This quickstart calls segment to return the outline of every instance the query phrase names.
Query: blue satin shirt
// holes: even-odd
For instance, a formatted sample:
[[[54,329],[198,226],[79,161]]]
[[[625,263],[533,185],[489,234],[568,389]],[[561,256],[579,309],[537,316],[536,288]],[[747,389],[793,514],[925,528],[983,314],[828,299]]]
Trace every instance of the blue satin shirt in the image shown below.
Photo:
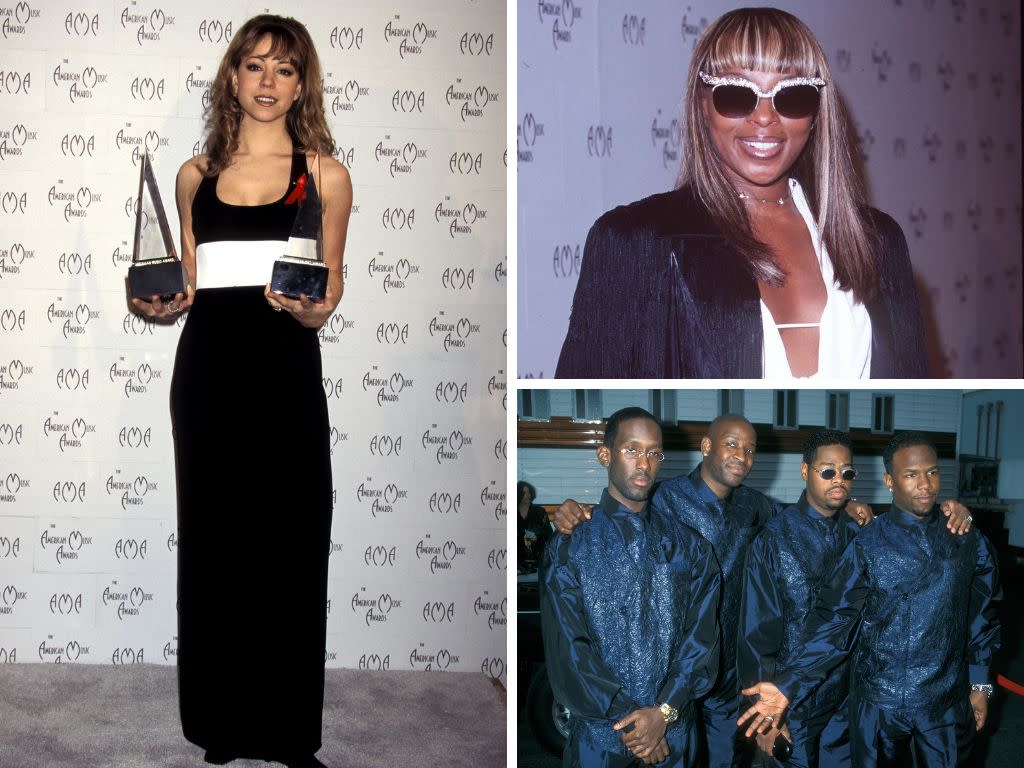
[[[633,710],[667,703],[680,710],[680,722],[668,729],[692,727],[694,716],[690,703],[711,689],[719,665],[719,646],[716,613],[721,579],[708,543],[673,516],[650,506],[640,515],[621,506],[606,490],[589,523],[579,526],[571,536],[556,536],[548,542],[541,578],[540,601],[547,672],[556,698],[571,711],[575,740],[593,750],[629,755],[617,732],[612,730],[613,723]]]
[[[738,706],[740,697],[735,664],[738,628],[740,624],[740,605],[743,592],[744,569],[748,548],[777,509],[775,503],[760,492],[742,485],[734,489],[726,499],[719,500],[701,478],[699,465],[689,476],[681,476],[662,482],[653,499],[653,506],[675,516],[688,526],[696,530],[711,544],[722,575],[722,593],[719,610],[719,621],[722,631],[721,669],[709,698],[727,710]]]
[[[803,650],[793,667],[774,682],[798,708],[837,664],[852,653],[853,674],[851,695],[903,716],[924,720],[937,719],[967,697],[970,684],[988,682],[993,653],[1000,646],[997,604],[1001,597],[996,560],[989,541],[975,528],[962,537],[949,532],[937,506],[922,520],[894,506],[859,534],[841,556],[809,617],[801,643]]]
[[[807,500],[805,491],[795,505],[788,507],[768,523],[749,549],[746,567],[737,652],[737,666],[741,688],[763,681],[772,681],[794,667],[799,660],[801,634],[818,595],[847,545],[861,529],[841,510],[831,517],[822,516]],[[845,698],[849,687],[844,664],[833,671],[805,705],[809,711],[833,711]]]

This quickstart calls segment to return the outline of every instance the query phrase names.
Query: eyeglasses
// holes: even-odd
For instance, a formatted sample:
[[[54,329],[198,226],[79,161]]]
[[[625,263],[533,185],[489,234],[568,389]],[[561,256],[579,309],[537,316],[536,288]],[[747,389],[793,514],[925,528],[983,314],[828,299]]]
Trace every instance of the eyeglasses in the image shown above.
[[[826,85],[824,79],[803,77],[791,78],[780,81],[768,92],[762,91],[758,86],[746,79],[734,76],[718,77],[699,72],[701,80],[713,89],[712,96],[713,104],[717,112],[724,117],[732,119],[745,117],[756,110],[760,98],[770,98],[775,111],[784,118],[797,119],[810,117],[816,113],[819,105],[819,88]]]
[[[857,470],[848,467],[839,472],[833,467],[821,467],[817,468],[811,468],[824,480],[833,480],[837,474],[841,476],[842,480],[849,482],[854,480],[858,474]]]
[[[621,454],[632,460],[636,460],[643,455],[650,461],[655,462],[660,462],[664,460],[665,454],[660,451],[648,451],[644,452],[632,447],[628,447],[620,449]]]

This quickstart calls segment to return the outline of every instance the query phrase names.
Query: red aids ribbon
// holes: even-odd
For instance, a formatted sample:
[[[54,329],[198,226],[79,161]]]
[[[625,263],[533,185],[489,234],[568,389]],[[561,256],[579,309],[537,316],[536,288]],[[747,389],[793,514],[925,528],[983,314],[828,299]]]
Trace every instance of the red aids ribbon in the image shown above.
[[[1012,681],[1000,674],[997,674],[997,683],[1002,687],[1016,694],[1024,696],[1024,686]]]
[[[284,203],[288,205],[303,201],[306,196],[306,175],[304,174],[296,180],[294,189],[285,200]]]

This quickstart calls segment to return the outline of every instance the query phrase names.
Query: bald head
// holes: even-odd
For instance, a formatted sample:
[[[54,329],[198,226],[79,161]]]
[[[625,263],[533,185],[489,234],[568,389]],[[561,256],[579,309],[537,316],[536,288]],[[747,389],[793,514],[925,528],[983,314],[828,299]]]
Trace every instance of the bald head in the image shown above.
[[[723,429],[734,428],[738,426],[744,426],[752,432],[754,431],[752,425],[744,416],[737,414],[723,414],[714,419],[709,425],[707,431],[707,437],[714,439],[714,435],[720,433]]]
[[[732,489],[741,485],[753,466],[757,446],[755,429],[747,419],[737,414],[725,414],[712,421],[708,428],[706,436],[701,440],[701,450],[704,457],[701,467],[701,478],[720,499],[728,496]]]

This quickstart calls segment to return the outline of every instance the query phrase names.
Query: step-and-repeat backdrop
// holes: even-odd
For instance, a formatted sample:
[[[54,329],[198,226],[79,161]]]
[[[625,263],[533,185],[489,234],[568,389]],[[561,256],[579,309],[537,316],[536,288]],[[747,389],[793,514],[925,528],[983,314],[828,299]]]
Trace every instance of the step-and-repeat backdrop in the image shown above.
[[[217,65],[235,29],[257,12],[290,12],[246,2],[131,0],[0,0],[0,662],[175,663],[176,647],[176,502],[168,391],[180,327],[149,324],[128,310],[123,284],[131,253],[140,156],[149,151],[175,234],[174,181],[179,165],[202,147],[202,114]],[[335,494],[328,610],[328,667],[479,671],[505,678],[506,487],[505,4],[464,0],[398,0],[388,3],[308,2],[292,8],[314,37],[322,61],[326,107],[341,161],[351,170],[355,200],[345,257],[345,297],[320,334],[330,415]],[[235,644],[259,644],[261,637],[223,637],[226,658]],[[268,478],[224,477],[224,483],[268,483]]]
[[[936,377],[1017,377],[1024,376],[1021,263],[1021,110],[1020,5],[1016,0],[870,0],[863,2],[804,0],[746,0],[742,5],[774,5],[801,17],[823,44],[839,89],[855,120],[874,205],[892,215],[906,232],[928,332],[925,342]],[[595,219],[608,208],[673,188],[680,165],[679,128],[684,86],[694,42],[716,17],[741,4],[717,0],[544,0],[520,3],[518,17],[518,350],[518,376],[552,377],[567,325],[587,231]]]

